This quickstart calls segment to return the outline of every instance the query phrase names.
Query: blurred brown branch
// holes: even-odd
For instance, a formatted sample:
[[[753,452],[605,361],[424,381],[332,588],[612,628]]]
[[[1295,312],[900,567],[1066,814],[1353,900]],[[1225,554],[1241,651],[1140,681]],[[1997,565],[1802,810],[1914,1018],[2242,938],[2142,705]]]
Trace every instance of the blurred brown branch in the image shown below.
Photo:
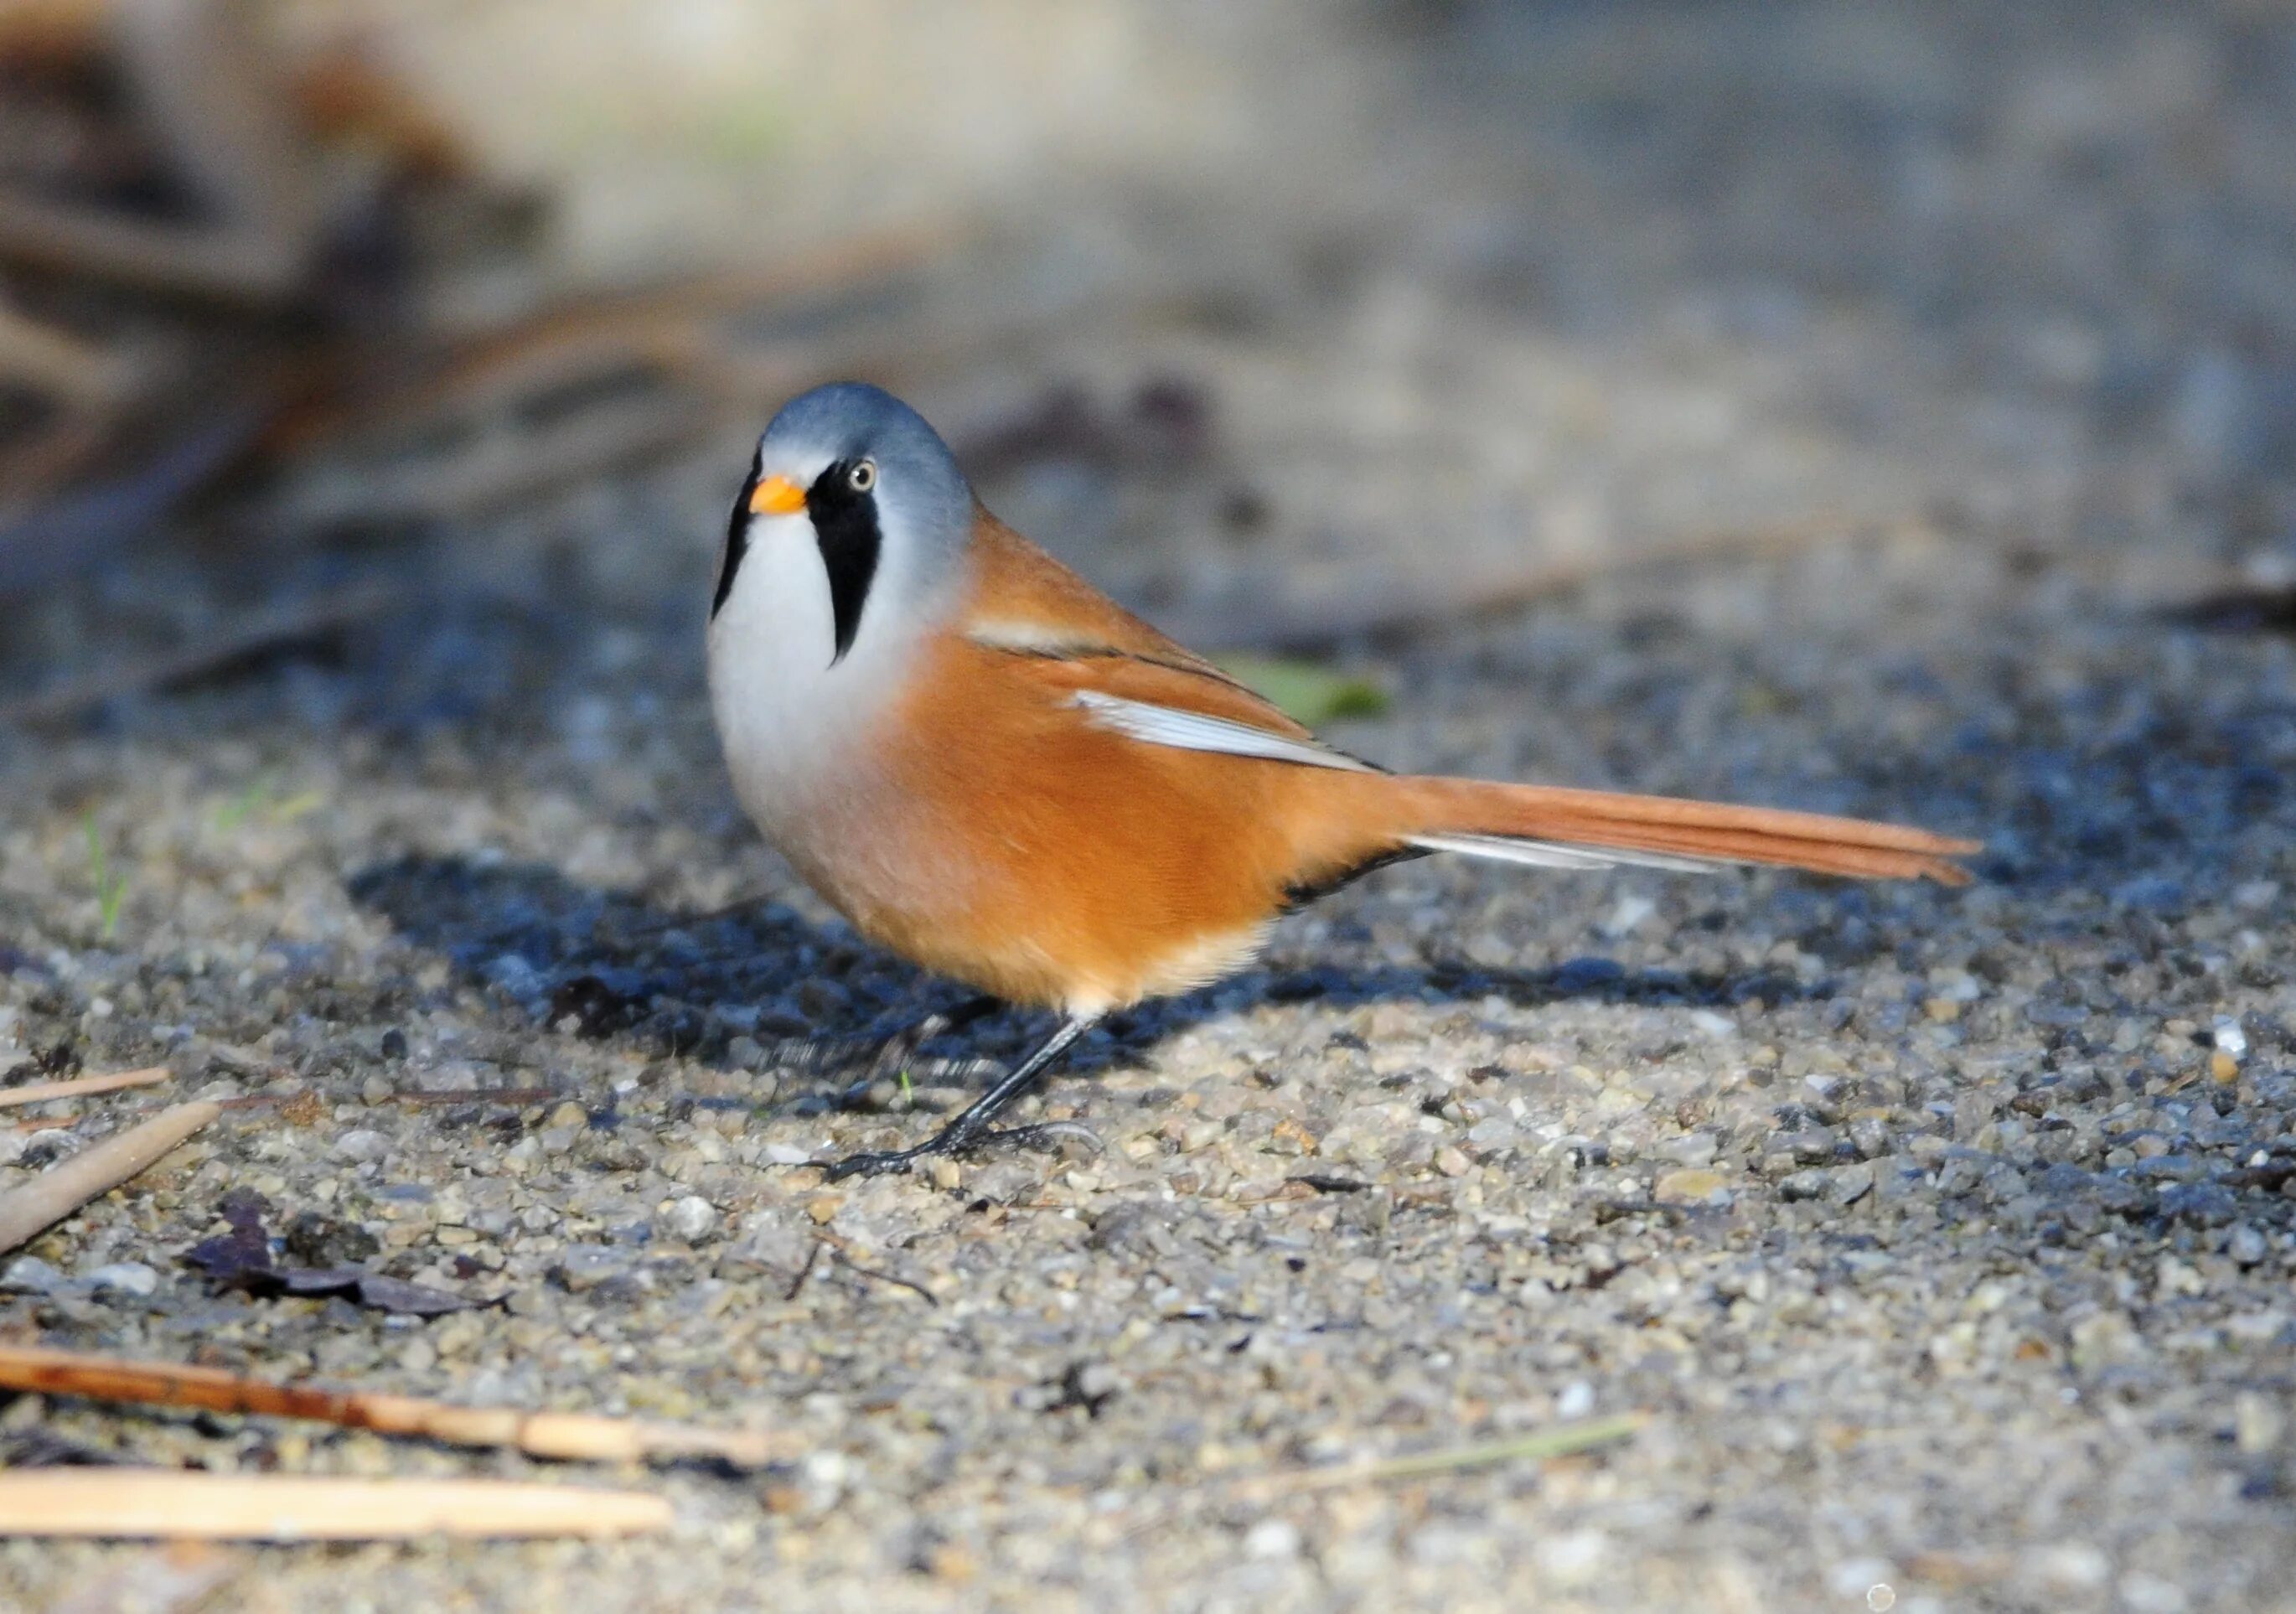
[[[124,1359],[70,1351],[0,1345],[0,1388],[100,1400],[309,1420],[390,1435],[414,1436],[460,1446],[508,1447],[548,1459],[599,1462],[707,1460],[753,1470],[790,1453],[763,1431],[715,1429],[598,1415],[464,1406],[402,1396],[271,1382],[210,1368]]]
[[[545,241],[545,198],[493,174],[421,96],[351,40],[286,37],[258,0],[29,0],[0,12],[0,601],[88,578],[162,531],[198,540],[203,570],[246,578],[241,604],[154,651],[91,654],[78,669],[0,703],[0,722],[53,723],[79,717],[115,697],[178,684],[342,632],[404,604],[407,582],[355,581],[281,597],[258,579],[280,570],[281,545],[311,550],[357,542],[418,535],[670,455],[836,365],[937,350],[907,320],[835,339],[773,328],[772,316],[804,299],[882,283],[946,251],[958,232],[941,223],[853,239],[760,267],[609,292],[564,286]]]
[[[650,1494],[482,1479],[374,1479],[222,1474],[140,1468],[104,1468],[0,1474],[0,1531],[13,1536],[306,1541],[551,1536],[604,1537],[668,1528],[673,1516],[668,1500]]]
[[[241,0],[47,0],[0,13],[0,95],[15,115],[0,126],[0,591],[20,591],[88,568],[268,448],[263,431],[297,406],[372,389],[360,379],[386,356],[440,347],[422,340],[424,292],[457,271],[461,255],[531,241],[532,204],[514,188],[485,178],[441,124],[351,46],[291,58],[262,26],[266,12]],[[442,209],[497,227],[424,231],[422,218]]]
[[[495,178],[415,94],[348,44],[287,52],[249,0],[45,0],[0,12],[0,88],[53,133],[45,143],[0,141],[0,596],[86,573],[196,503],[257,516],[234,527],[315,541],[351,525],[368,531],[472,517],[614,468],[658,458],[704,436],[726,410],[811,380],[825,357],[817,342],[739,340],[728,329],[752,311],[897,272],[946,249],[955,233],[938,225],[864,237],[783,264],[610,295],[569,295],[554,286],[539,242],[539,200]],[[355,619],[376,603],[357,592],[265,608],[174,652],[87,675],[18,703],[12,716],[50,719]],[[483,275],[490,293],[474,303],[455,288]],[[456,308],[499,310],[475,325]]]

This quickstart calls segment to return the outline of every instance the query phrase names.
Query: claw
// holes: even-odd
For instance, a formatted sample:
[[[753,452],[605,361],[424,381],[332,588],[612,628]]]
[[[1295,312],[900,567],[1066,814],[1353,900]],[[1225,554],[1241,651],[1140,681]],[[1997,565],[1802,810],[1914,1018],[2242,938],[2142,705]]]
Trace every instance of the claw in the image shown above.
[[[859,1152],[832,1162],[816,1162],[824,1169],[824,1182],[837,1182],[854,1176],[881,1176],[907,1171],[914,1161],[931,1154],[962,1152],[993,1135],[958,1124],[945,1128],[922,1143],[902,1151]]]
[[[875,1176],[906,1170],[914,1160],[931,1154],[967,1152],[986,1145],[1006,1143],[1037,1143],[1056,1136],[1081,1134],[1100,1150],[1100,1140],[1087,1129],[1068,1122],[998,1131],[988,1128],[989,1118],[1042,1075],[1044,1069],[1091,1026],[1091,1020],[1071,1019],[1064,1022],[1045,1044],[980,1099],[925,1143],[904,1151],[859,1153],[839,1160],[815,1162],[830,1183],[861,1175]]]
[[[911,1162],[921,1151],[861,1152],[838,1159],[810,1162],[824,1172],[824,1183],[834,1183],[857,1176],[879,1176],[907,1172]]]
[[[1056,1151],[1062,1143],[1072,1141],[1085,1143],[1095,1155],[1106,1153],[1105,1143],[1093,1129],[1077,1121],[1054,1121],[1009,1128],[984,1135],[976,1144],[976,1148],[991,1144],[1032,1149],[1048,1152]]]
[[[906,1172],[916,1159],[933,1154],[975,1154],[990,1149],[1018,1148],[1054,1151],[1065,1140],[1081,1140],[1089,1143],[1096,1153],[1105,1152],[1105,1144],[1093,1130],[1075,1122],[1054,1122],[1001,1129],[949,1127],[922,1143],[904,1151],[859,1152],[839,1159],[811,1162],[824,1172],[824,1183],[833,1183],[858,1176],[876,1176]]]

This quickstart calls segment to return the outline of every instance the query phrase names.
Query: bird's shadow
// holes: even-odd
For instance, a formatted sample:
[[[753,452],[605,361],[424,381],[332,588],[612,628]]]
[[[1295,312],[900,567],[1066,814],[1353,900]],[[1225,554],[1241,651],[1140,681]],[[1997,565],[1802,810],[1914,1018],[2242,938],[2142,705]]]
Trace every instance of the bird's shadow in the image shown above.
[[[624,1042],[652,1055],[676,1055],[725,1068],[772,1066],[797,1102],[842,1092],[889,1037],[931,1012],[950,1010],[970,995],[843,933],[820,928],[784,904],[760,900],[698,915],[667,912],[636,896],[582,885],[548,864],[417,855],[370,866],[348,881],[353,899],[386,918],[409,945],[444,956],[464,981],[514,1005],[538,1027]],[[1514,969],[1432,955],[1422,965],[1258,967],[1193,994],[1151,1004],[1111,1019],[1116,1047],[1076,1061],[1083,1067],[1131,1056],[1194,1023],[1256,1002],[1319,1002],[1346,1007],[1394,1000],[1435,1004],[1498,998],[1522,1008],[1575,1003],[1724,1009],[1756,998],[1774,1004],[1830,995],[1831,987],[1772,971],[1734,975],[1626,968],[1604,957],[1579,957],[1543,968]],[[951,1031],[935,1045],[969,1057],[922,1063],[938,1075],[977,1077],[1045,1031],[1046,1017],[1011,1010]]]
[[[953,1008],[969,995],[842,933],[823,930],[784,905],[758,901],[701,915],[665,912],[634,896],[581,885],[546,864],[417,856],[369,867],[348,881],[355,899],[390,920],[410,946],[445,956],[465,983],[482,987],[534,1025],[733,1070],[772,1069],[775,1107],[801,1113],[866,1102],[865,1074],[887,1037],[931,1011]],[[1077,1060],[1078,1073],[1130,1060],[1190,1024],[1259,1002],[1478,1002],[1492,996],[1525,1008],[1570,1003],[1722,1010],[1758,998],[1771,1004],[1833,997],[1834,986],[1764,971],[1734,975],[1629,969],[1595,956],[1526,971],[1432,957],[1421,966],[1257,968],[1201,992],[1145,1005],[1111,1021],[1114,1043]],[[2181,1188],[2137,1191],[2118,1175],[2058,1168],[2033,1184],[2046,1212],[2032,1232],[2044,1243],[2062,1240],[2062,1218],[2082,1202],[2165,1227]],[[1046,1031],[1047,1016],[1009,1012],[970,1021],[941,1041],[966,1056],[915,1061],[920,1086],[977,1085]],[[1637,1202],[1604,1205],[1600,1215],[1652,1214],[1713,1220],[1707,1211]],[[1870,1237],[1842,1229],[1827,1236],[1845,1251],[1872,1244]],[[1800,1104],[1776,1110],[1781,1133],[1801,1126]]]

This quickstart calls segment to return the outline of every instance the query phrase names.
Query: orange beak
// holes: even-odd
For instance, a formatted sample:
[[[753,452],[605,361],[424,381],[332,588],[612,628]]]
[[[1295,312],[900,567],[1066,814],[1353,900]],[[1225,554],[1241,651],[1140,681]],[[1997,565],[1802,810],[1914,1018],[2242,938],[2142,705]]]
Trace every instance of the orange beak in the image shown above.
[[[802,510],[806,503],[806,492],[787,478],[775,475],[760,479],[749,500],[749,511],[754,515],[785,515]]]

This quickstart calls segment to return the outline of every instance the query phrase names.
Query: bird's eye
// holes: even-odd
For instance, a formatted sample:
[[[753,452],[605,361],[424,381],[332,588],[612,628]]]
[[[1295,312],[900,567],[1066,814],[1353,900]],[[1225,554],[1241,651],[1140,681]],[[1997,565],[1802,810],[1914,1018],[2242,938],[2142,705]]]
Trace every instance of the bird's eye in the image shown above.
[[[873,460],[864,459],[855,463],[848,474],[849,486],[855,493],[866,494],[873,489],[877,480],[877,469]]]

